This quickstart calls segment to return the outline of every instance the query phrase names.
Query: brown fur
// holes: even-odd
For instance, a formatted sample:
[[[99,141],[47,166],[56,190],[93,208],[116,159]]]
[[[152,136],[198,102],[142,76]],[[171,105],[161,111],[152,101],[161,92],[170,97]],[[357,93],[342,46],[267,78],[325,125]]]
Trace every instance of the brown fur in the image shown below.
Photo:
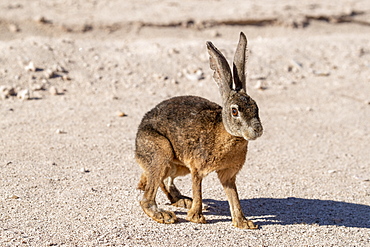
[[[211,68],[215,70],[215,79],[219,86],[223,101],[224,108],[203,98],[192,96],[174,97],[159,104],[144,116],[138,130],[136,140],[136,160],[144,171],[137,187],[145,192],[140,203],[145,213],[155,220],[161,223],[173,223],[178,220],[173,212],[160,210],[157,206],[155,200],[157,189],[161,188],[173,205],[189,208],[187,220],[198,223],[206,223],[205,219],[202,213],[202,206],[201,183],[203,178],[211,172],[216,171],[230,203],[233,224],[238,227],[253,229],[258,228],[250,221],[245,219],[241,209],[235,183],[236,176],[242,167],[246,158],[248,139],[254,139],[262,135],[262,126],[259,121],[257,104],[245,93],[244,63],[234,68],[234,73],[240,74],[235,82],[238,91],[232,89],[231,73],[226,60],[218,50],[209,42],[207,44],[211,58]],[[179,176],[183,176],[190,173],[192,177],[192,183],[193,199],[183,196],[173,183],[174,179]],[[246,39],[242,33],[235,60],[245,62]],[[236,107],[238,111],[239,116],[232,116],[230,111]]]

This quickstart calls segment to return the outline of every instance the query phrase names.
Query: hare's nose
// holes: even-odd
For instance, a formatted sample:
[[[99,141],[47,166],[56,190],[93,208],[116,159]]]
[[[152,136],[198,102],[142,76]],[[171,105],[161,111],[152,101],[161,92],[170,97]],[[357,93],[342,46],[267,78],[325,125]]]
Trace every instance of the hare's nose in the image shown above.
[[[260,123],[259,119],[256,118],[252,120],[251,123],[253,130],[258,133],[261,133],[263,130],[262,124]]]
[[[261,124],[256,124],[258,125],[253,126],[253,128],[256,132],[260,133],[263,132],[263,128]]]

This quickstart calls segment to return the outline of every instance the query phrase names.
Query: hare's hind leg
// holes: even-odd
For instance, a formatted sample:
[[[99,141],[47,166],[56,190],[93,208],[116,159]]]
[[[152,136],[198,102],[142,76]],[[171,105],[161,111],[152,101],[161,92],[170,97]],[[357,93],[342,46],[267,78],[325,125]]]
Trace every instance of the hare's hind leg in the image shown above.
[[[139,188],[143,188],[144,192],[143,199],[139,202],[144,212],[151,218],[160,223],[166,223],[168,224],[177,222],[177,216],[172,212],[163,210],[158,208],[155,200],[157,191],[163,180],[167,175],[170,168],[170,163],[173,158],[173,150],[168,140],[164,137],[154,132],[148,132],[144,133],[139,133],[136,142],[136,159],[139,164],[143,168],[144,172],[139,183]]]
[[[188,197],[182,195],[173,182],[174,178],[175,177],[170,176],[165,179],[161,184],[161,188],[168,198],[173,206],[185,208],[190,209],[192,204],[192,199]]]

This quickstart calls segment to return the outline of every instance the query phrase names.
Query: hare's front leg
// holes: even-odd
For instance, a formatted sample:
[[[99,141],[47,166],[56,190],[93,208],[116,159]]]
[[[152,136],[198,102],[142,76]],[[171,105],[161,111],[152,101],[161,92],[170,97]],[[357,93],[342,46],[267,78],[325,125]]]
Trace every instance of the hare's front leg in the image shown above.
[[[233,225],[236,227],[244,229],[258,229],[258,225],[256,225],[251,221],[246,219],[242,211],[239,198],[238,195],[235,180],[236,182],[236,175],[237,171],[235,170],[230,169],[226,169],[224,170],[218,171],[218,176],[222,184],[226,194],[229,202],[232,219]]]
[[[201,189],[202,177],[200,177],[197,173],[192,171],[192,186],[193,198],[192,205],[190,209],[187,214],[187,220],[196,223],[206,223],[205,217],[202,213],[202,194]]]

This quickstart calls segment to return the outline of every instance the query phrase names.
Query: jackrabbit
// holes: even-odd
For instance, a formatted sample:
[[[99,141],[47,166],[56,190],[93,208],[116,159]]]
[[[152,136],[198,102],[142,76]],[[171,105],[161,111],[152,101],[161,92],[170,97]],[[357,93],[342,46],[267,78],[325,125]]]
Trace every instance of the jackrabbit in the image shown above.
[[[253,229],[259,228],[251,221],[246,219],[241,208],[236,186],[236,175],[245,163],[248,141],[254,140],[262,135],[263,129],[259,117],[258,108],[255,102],[246,92],[245,63],[246,63],[247,39],[242,32],[239,41],[234,58],[233,69],[233,77],[227,61],[220,51],[210,42],[206,43],[210,57],[210,66],[214,73],[213,77],[217,83],[222,99],[222,107],[204,98],[193,96],[183,96],[171,98],[162,102],[145,114],[138,128],[136,139],[136,159],[143,170],[138,188],[144,191],[143,199],[139,203],[146,214],[156,221],[162,223],[174,223],[178,220],[173,212],[161,210],[157,206],[155,199],[158,188],[160,187],[174,206],[189,208],[186,219],[196,223],[206,223],[202,210],[201,182],[204,177],[215,170],[226,193],[230,207],[233,225],[240,228]],[[190,173],[192,177],[192,191],[193,199],[182,195],[174,184],[174,179],[179,176],[183,176]]]

